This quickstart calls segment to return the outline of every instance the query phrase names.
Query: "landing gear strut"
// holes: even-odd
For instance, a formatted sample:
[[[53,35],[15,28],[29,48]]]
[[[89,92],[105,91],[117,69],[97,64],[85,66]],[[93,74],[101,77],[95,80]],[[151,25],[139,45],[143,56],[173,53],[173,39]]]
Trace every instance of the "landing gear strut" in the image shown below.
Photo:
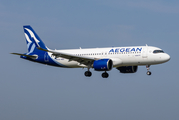
[[[104,78],[108,78],[109,74],[105,71],[106,72],[102,73],[102,77]]]
[[[90,68],[87,69],[89,70],[85,72],[84,75],[87,77],[91,77],[92,73],[89,71]]]
[[[147,74],[146,72],[147,75],[151,75],[151,72],[149,71],[150,69],[150,65],[148,65],[146,66],[147,70]]]

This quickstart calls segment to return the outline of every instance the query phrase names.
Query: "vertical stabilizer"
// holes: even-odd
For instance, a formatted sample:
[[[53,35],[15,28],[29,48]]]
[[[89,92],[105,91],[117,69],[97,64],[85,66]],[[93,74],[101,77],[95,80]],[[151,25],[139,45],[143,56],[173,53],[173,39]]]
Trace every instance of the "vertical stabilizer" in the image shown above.
[[[27,44],[28,51],[29,55],[30,53],[34,53],[37,49],[38,50],[36,47],[35,42],[39,44],[41,48],[46,49],[47,49],[47,48],[43,42],[33,29],[31,26],[27,25],[25,26],[23,26],[25,36]]]

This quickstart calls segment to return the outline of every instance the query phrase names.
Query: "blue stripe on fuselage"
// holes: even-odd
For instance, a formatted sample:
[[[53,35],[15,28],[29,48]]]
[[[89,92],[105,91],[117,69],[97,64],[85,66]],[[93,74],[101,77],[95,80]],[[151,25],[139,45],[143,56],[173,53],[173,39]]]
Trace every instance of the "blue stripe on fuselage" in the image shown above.
[[[37,59],[33,59],[25,56],[21,56],[21,58],[26,59],[31,61],[40,63],[49,65],[59,67],[69,67],[67,66],[66,66],[52,59],[47,53],[47,52],[39,50],[38,49],[38,54],[34,53],[27,54],[30,55],[36,55],[39,57]]]

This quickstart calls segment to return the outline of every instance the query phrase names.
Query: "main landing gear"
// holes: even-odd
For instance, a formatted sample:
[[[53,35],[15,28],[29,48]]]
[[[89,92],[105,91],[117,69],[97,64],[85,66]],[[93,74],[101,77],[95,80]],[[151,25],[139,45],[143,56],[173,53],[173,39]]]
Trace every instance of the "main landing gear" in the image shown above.
[[[148,65],[146,66],[147,70],[147,74],[146,72],[147,75],[151,75],[151,72],[149,71],[150,69],[150,65]]]
[[[85,76],[87,77],[91,77],[92,74],[89,70],[85,72]]]
[[[87,71],[83,74],[87,77],[91,77],[92,73],[89,71]],[[104,74],[103,72],[101,76],[104,78],[108,78],[109,76],[109,75],[105,70]]]
[[[102,73],[102,77],[104,78],[108,78],[109,74],[105,71],[106,72]]]
[[[91,77],[92,74],[89,70],[85,72],[84,75],[87,77]],[[105,70],[104,74],[103,72],[101,76],[104,78],[108,78],[109,75]]]

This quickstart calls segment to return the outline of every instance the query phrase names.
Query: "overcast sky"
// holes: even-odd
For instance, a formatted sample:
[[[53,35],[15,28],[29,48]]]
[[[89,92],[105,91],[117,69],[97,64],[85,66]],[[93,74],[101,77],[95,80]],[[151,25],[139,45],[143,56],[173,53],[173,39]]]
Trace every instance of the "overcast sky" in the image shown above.
[[[179,120],[179,89],[178,64],[179,58],[178,54],[179,36],[179,1],[175,0],[90,0],[42,0],[15,0],[11,2],[7,0],[0,0],[0,49],[1,53],[0,72],[0,120]],[[147,76],[145,66],[140,66],[137,73],[133,74],[122,74],[116,69],[109,70],[109,79],[103,79],[100,72],[92,70],[92,77],[88,78],[84,76],[85,69],[68,69],[48,66],[28,61],[21,59],[17,56],[9,54],[11,52],[26,53],[27,51],[24,33],[23,32],[23,25],[31,25],[40,37],[49,48],[54,49],[89,48],[94,47],[129,46],[146,45],[155,46],[161,48],[171,56],[171,60],[163,64],[151,66],[152,76]]]

